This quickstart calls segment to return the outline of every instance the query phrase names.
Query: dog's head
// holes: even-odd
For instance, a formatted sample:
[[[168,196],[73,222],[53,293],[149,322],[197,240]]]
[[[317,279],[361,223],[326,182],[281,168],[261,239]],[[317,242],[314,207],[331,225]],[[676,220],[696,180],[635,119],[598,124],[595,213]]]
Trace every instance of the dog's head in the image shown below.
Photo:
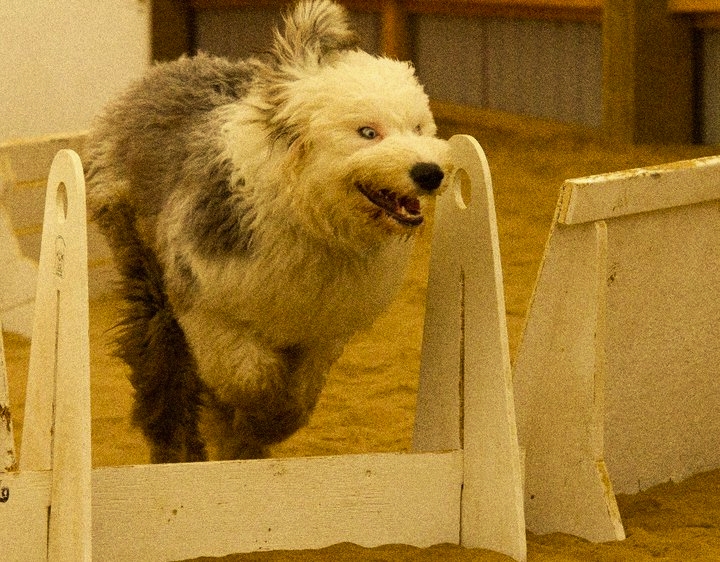
[[[272,62],[261,75],[258,91],[263,101],[261,106],[272,142],[285,150],[284,167],[288,181],[285,204],[292,207],[308,226],[320,234],[355,243],[395,235],[408,236],[423,222],[426,199],[440,189],[445,175],[447,143],[435,137],[436,129],[427,98],[408,63],[372,56],[356,48],[354,35],[349,30],[345,10],[328,0],[301,1],[286,17],[285,34],[276,33]]]

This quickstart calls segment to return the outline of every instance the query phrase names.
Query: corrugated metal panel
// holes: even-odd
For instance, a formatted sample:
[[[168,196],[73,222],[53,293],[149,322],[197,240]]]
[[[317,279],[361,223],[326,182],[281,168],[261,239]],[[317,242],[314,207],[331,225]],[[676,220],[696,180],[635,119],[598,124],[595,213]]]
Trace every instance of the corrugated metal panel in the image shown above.
[[[414,43],[415,61],[418,73],[429,95],[434,98],[475,106],[486,107],[488,103],[487,58],[487,27],[485,20],[473,18],[422,16],[418,16],[415,21],[414,30]]]
[[[199,11],[197,15],[197,47],[199,51],[230,58],[245,58],[266,51],[272,40],[272,29],[279,21],[279,15],[278,10],[258,8],[253,9],[209,10]]]
[[[602,113],[602,28],[596,23],[489,18],[469,18],[433,15],[416,15],[412,25],[416,68],[431,98],[483,108],[488,108],[599,127]],[[271,39],[271,30],[278,20],[277,10],[270,8],[204,10],[198,13],[198,46],[202,51],[232,57],[245,57],[265,50]],[[720,144],[720,30],[707,30],[703,36],[704,54],[701,116],[703,142]],[[380,26],[378,13],[352,13],[353,23],[359,31],[363,49],[373,53],[379,52]]]
[[[602,48],[602,35],[600,26],[590,23],[559,22],[503,19],[469,19],[432,16],[418,16],[415,27],[415,49],[418,71],[431,97],[443,100],[595,126],[599,126],[601,119]]]
[[[589,23],[451,17],[427,15],[419,15],[414,18],[413,35],[416,67],[429,95],[436,99],[559,120],[599,126],[601,119],[602,39],[600,25]],[[271,39],[271,30],[277,21],[277,10],[256,8],[228,10],[203,10],[198,15],[198,48],[206,52],[233,57],[244,57],[265,50]],[[363,48],[371,53],[379,50],[379,23],[377,13],[352,13],[353,23],[359,29]]]
[[[197,17],[197,46],[199,51],[230,58],[245,58],[267,51],[272,41],[272,29],[281,22],[279,9],[271,7],[247,8],[204,10],[199,11]],[[370,53],[377,53],[379,49],[379,18],[377,14],[352,12],[351,21],[359,36],[362,48]]]

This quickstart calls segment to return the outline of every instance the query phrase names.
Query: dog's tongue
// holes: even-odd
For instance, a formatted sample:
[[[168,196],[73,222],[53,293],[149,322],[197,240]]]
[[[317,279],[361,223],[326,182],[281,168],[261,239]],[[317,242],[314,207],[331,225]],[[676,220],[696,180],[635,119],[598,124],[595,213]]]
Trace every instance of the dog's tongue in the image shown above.
[[[382,189],[377,192],[380,197],[377,203],[387,210],[401,217],[405,218],[414,222],[420,215],[421,207],[418,199],[410,196],[405,196],[398,198],[394,192],[386,189]]]
[[[356,187],[368,200],[381,209],[389,216],[399,223],[412,227],[420,225],[424,219],[421,213],[421,207],[419,199],[410,195],[399,196],[391,190],[386,188],[375,190],[359,182]]]
[[[419,215],[421,211],[420,203],[419,199],[414,197],[404,196],[399,201],[400,207],[405,209],[409,215]]]

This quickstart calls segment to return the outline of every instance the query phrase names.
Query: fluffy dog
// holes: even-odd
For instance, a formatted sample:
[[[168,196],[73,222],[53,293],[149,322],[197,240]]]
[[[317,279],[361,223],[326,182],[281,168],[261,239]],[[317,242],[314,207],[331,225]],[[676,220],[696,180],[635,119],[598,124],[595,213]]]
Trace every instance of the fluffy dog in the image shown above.
[[[358,49],[344,10],[329,0],[305,0],[285,15],[284,32],[276,31],[272,48],[265,58],[234,62],[202,55],[156,66],[95,121],[86,152],[89,210],[109,240],[120,273],[122,295],[127,305],[118,340],[118,354],[129,364],[136,397],[133,418],[150,443],[153,463],[207,459],[206,437],[222,460],[266,456],[268,446],[288,437],[308,421],[329,369],[353,333],[370,325],[397,292],[426,200],[443,183],[447,143],[437,138],[427,98],[408,64],[370,55]],[[211,419],[208,432],[199,422],[206,411]]]

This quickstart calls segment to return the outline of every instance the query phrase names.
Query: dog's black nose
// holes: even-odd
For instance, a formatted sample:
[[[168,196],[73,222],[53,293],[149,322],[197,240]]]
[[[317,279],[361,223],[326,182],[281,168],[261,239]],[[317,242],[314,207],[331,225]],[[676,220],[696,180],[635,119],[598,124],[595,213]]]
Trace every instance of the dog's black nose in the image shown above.
[[[426,191],[434,191],[440,186],[444,176],[442,169],[435,163],[420,162],[414,165],[410,171],[410,175],[414,182],[422,189]]]

